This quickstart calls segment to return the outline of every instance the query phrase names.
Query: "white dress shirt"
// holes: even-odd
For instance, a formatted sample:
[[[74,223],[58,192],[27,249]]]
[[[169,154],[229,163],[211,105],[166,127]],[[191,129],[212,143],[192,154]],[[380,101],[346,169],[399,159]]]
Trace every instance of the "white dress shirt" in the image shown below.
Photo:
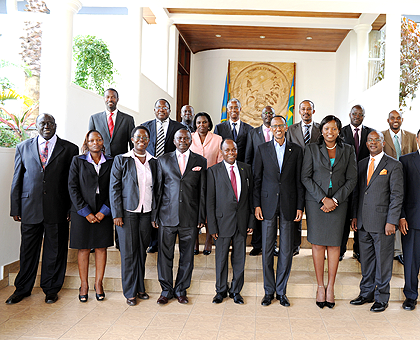
[[[55,133],[48,141],[48,154],[47,161],[45,165],[47,165],[53,152],[57,140],[57,136]],[[40,156],[42,154],[40,153],[44,150],[46,141],[41,135],[38,135],[38,140],[37,138],[38,144],[38,150]]]
[[[112,118],[114,126],[115,128],[115,124],[117,113],[118,113],[118,109],[117,108],[114,112],[113,110],[113,114],[111,118]],[[109,119],[109,118],[111,114],[111,112],[106,111],[107,120],[107,124]]]
[[[358,128],[357,135],[358,133],[359,148],[360,146],[361,137],[361,133],[363,126],[363,125],[360,125],[356,128]],[[351,124],[350,125],[352,131],[352,135],[354,139],[354,137],[356,127]]]
[[[367,175],[369,171],[369,166],[373,158],[374,164],[374,171],[375,171],[384,154],[383,150],[382,152],[377,155],[373,157],[370,154],[370,159],[368,164]]]

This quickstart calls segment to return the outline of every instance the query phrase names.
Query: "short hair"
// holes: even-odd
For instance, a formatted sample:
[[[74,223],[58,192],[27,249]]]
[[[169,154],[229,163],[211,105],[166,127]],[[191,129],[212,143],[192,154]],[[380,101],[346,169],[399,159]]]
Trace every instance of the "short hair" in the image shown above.
[[[185,127],[182,127],[180,128],[176,131],[174,135],[174,139],[175,139],[175,135],[179,133],[178,132],[182,131],[186,131],[188,134],[191,140],[191,137],[192,139],[190,131]]]
[[[402,112],[399,111],[394,109],[395,110],[391,110],[388,115],[388,119],[390,115],[390,114],[394,112],[398,113],[401,118],[402,118],[402,114],[403,116]]]
[[[311,100],[307,99],[303,100],[300,102],[300,103],[298,108],[300,109],[302,103],[305,102],[309,102],[311,105],[313,110],[315,110],[315,106],[313,102]]]
[[[139,126],[134,127],[132,131],[131,132],[131,138],[134,138],[134,136],[137,130],[142,130],[146,131],[147,134],[150,139],[150,132],[148,128],[142,125],[141,125]]]
[[[54,122],[55,125],[55,120],[54,116],[48,113],[41,113],[36,117],[36,121],[35,121],[37,125],[39,117],[44,116],[48,116],[52,118]]]
[[[359,109],[363,111],[363,115],[365,115],[365,110],[363,106],[359,104],[354,105],[351,109],[350,112],[351,113],[355,108],[358,109]]]
[[[108,91],[112,91],[116,93],[116,97],[119,98],[119,94],[118,94],[117,90],[116,90],[113,88],[109,88],[104,91],[104,95],[105,97],[105,93]]]
[[[231,102],[237,102],[240,109],[241,109],[241,105],[240,101],[236,98],[233,98],[229,100],[226,106],[227,108],[228,106]]]
[[[419,129],[416,136],[418,137],[420,133],[420,129]]]
[[[262,110],[262,114],[263,112],[267,107],[271,108],[272,113],[275,115],[275,110],[272,106],[269,105],[265,106]]]
[[[154,105],[154,109],[155,108],[158,102],[161,101],[165,101],[167,103],[169,110],[170,108],[170,103],[168,102],[169,101],[163,98],[161,98],[157,100],[156,101]]]
[[[209,114],[205,112],[199,112],[194,116],[193,123],[193,127],[196,128],[197,128],[196,123],[198,117],[206,117],[209,123],[209,130],[210,132],[213,128],[213,125],[212,120]]]
[[[281,115],[274,115],[272,118],[271,122],[270,123],[270,127],[271,125],[271,124],[275,118],[282,118],[285,123],[287,124],[287,122],[286,118]]]
[[[324,138],[322,134],[323,126],[327,124],[332,121],[335,121],[339,132],[341,132],[342,126],[341,120],[337,117],[333,115],[326,115],[328,116],[324,117],[320,124],[319,130],[321,132],[318,138],[318,144],[320,145],[324,142]],[[336,141],[339,146],[342,146],[343,143],[341,138],[340,135],[338,135]]]
[[[236,143],[233,139],[229,138],[224,138],[226,139],[223,139],[220,145],[220,149],[222,150],[222,148],[225,142],[228,141],[232,141],[237,149],[237,145]]]
[[[194,107],[188,104],[184,105],[181,107],[181,113],[183,109],[187,106],[191,107],[193,116],[194,114]]]
[[[86,155],[89,151],[87,143],[88,143],[88,139],[90,134],[95,132],[99,134],[101,136],[102,140],[103,138],[100,132],[94,129],[92,129],[88,131],[83,142],[81,149],[82,154]],[[103,153],[104,155],[105,153],[105,147],[104,144],[101,150]]]
[[[381,132],[377,130],[373,129],[369,132],[368,137],[372,132],[373,134],[373,132],[378,134],[378,135],[382,140],[383,142],[384,140],[384,136],[382,132]]]

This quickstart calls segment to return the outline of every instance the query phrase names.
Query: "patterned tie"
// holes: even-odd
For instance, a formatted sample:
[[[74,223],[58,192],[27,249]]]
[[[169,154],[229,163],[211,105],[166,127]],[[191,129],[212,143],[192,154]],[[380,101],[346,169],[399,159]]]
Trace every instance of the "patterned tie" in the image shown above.
[[[236,128],[237,123],[232,123],[233,127],[232,132],[234,141],[236,142],[237,137],[237,133]]]
[[[233,167],[235,166],[231,165],[230,177],[232,186],[233,189],[237,200],[238,200],[237,187],[236,177],[235,173],[233,169],[235,168]]]
[[[401,155],[401,149],[398,137],[397,135],[394,135],[394,144],[396,152],[397,159],[398,161]]]
[[[164,133],[163,122],[161,121],[159,121],[160,125],[157,138],[156,147],[155,157],[158,157],[164,154],[164,147],[165,137]]]
[[[110,114],[108,118],[108,124],[110,135],[110,137],[112,137],[114,128],[114,123],[112,118],[113,114],[113,112],[110,112]]]
[[[354,142],[356,154],[357,158],[358,157],[359,151],[359,138],[358,134],[359,128],[355,128],[354,138]]]
[[[309,131],[310,125],[306,125],[305,123],[305,127],[304,142],[306,146],[309,143],[310,139],[310,133]]]
[[[46,163],[47,165],[48,155],[48,145],[49,141],[46,141],[45,146],[43,150],[40,154],[40,158],[42,165],[43,169],[45,169]]]
[[[369,183],[374,171],[374,158],[372,158],[370,162],[369,168],[368,168],[367,185],[369,185]]]
[[[180,154],[179,157],[179,166],[181,174],[182,175],[184,174],[185,168],[185,154]]]
[[[269,133],[270,129],[266,127],[265,128],[265,141],[268,142],[271,140],[271,137]]]

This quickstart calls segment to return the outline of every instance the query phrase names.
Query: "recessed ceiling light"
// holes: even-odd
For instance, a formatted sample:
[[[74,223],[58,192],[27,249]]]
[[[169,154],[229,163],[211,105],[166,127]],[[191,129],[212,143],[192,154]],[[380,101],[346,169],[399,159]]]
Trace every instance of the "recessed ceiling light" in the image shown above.
[[[307,40],[311,40],[314,39],[310,36],[307,36],[306,39]]]
[[[219,38],[222,36],[219,34],[214,35]]]
[[[261,35],[260,38],[263,39],[266,37],[263,35]]]

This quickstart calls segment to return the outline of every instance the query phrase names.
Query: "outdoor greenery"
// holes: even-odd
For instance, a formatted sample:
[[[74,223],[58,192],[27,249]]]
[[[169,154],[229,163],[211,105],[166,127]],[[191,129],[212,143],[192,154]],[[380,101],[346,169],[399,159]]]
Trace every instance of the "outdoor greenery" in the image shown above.
[[[74,38],[73,58],[77,63],[75,73],[74,83],[84,88],[94,91],[102,96],[106,88],[110,85],[114,83],[113,79],[113,75],[117,72],[114,67],[107,44],[94,36],[81,36],[79,35]]]

